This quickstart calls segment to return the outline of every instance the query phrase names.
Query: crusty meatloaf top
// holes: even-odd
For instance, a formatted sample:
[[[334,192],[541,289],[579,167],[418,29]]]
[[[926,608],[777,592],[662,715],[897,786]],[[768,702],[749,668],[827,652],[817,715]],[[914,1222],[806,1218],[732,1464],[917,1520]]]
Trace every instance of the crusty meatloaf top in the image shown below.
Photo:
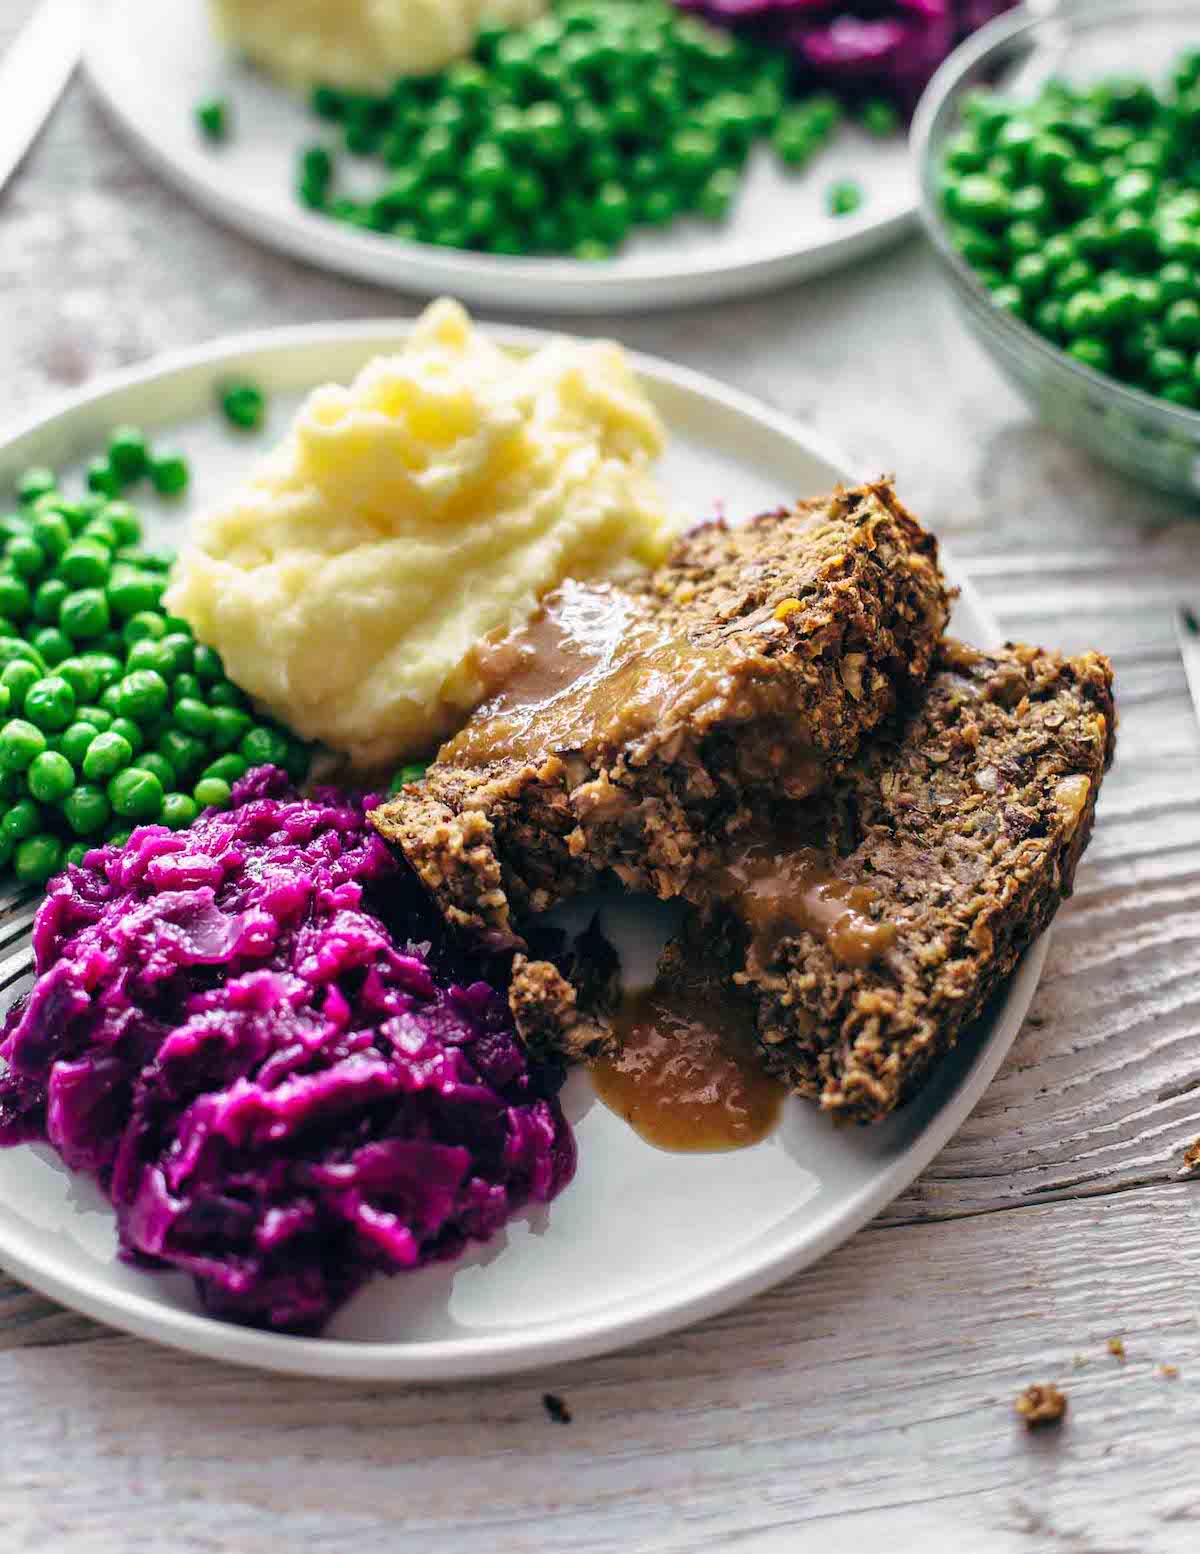
[[[668,562],[636,587],[620,589],[569,583],[552,595],[529,630],[481,652],[481,678],[495,690],[425,776],[371,816],[380,833],[403,851],[452,922],[473,933],[511,944],[521,916],[544,910],[611,868],[629,886],[677,896],[724,834],[743,824],[757,792],[799,798],[816,790],[855,753],[863,737],[925,678],[950,605],[933,540],[906,511],[884,481],[762,516],[738,528],[712,523],[685,536]]]

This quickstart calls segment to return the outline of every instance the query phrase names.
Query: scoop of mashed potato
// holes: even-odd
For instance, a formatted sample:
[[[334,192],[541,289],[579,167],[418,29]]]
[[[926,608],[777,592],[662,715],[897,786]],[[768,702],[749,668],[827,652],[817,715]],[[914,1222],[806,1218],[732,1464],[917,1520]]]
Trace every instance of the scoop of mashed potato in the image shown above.
[[[175,569],[166,603],[223,656],[229,676],[295,732],[345,753],[363,770],[424,752],[459,724],[484,691],[471,668],[480,639],[528,620],[542,596],[567,576],[618,576],[662,559],[676,529],[651,472],[665,441],[662,425],[618,345],[561,338],[523,359],[508,355],[475,329],[460,305],[443,300],[426,311],[401,353],[372,361],[349,387],[323,386],[308,398],[285,441],[226,502],[197,521]]]
[[[548,0],[211,0],[219,32],[231,45],[290,86],[303,89],[317,82],[356,91],[385,91],[398,76],[430,74],[471,53],[483,19],[515,26],[530,22],[548,10]]]

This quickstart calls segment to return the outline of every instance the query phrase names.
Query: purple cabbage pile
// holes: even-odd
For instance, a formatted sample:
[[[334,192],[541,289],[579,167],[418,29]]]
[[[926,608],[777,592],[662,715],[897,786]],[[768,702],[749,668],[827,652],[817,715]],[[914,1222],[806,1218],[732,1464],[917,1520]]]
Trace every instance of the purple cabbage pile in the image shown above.
[[[958,43],[987,22],[1012,8],[1016,0],[675,0],[680,7],[786,49],[796,61],[798,81],[805,85],[825,85],[857,96],[886,95],[911,112],[933,73]]]
[[[0,1144],[48,1139],[69,1167],[96,1177],[115,1207],[122,1255],[137,1264],[187,1270],[209,1312],[241,1323],[311,1334],[373,1273],[414,1269],[491,1237],[527,1203],[550,1201],[574,1174],[574,1144],[554,1095],[560,1075],[532,1067],[515,1036],[505,998],[485,982],[463,986],[431,964],[431,947],[410,942],[421,918],[405,875],[366,821],[364,803],[328,790],[301,800],[275,769],[261,768],[238,785],[230,812],[208,812],[188,831],[139,827],[125,847],[97,849],[52,882],[33,929],[37,982],[8,1018],[0,1051],[9,1068],[0,1080]]]

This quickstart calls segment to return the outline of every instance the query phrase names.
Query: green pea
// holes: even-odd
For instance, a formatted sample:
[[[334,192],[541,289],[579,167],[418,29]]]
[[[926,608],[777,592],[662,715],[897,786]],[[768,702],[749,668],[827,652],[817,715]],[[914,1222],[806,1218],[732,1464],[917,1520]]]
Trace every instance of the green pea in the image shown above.
[[[140,479],[146,472],[148,464],[148,446],[144,434],[136,427],[125,425],[114,429],[109,443],[108,458],[110,466],[117,474],[122,483],[127,484]]]
[[[34,577],[43,570],[46,564],[46,556],[41,547],[31,535],[18,535],[9,538],[4,547],[4,557],[10,570],[22,578]]]
[[[164,791],[171,789],[176,781],[176,771],[161,753],[153,750],[142,752],[137,759],[137,765],[139,769],[150,773],[157,778]]]
[[[1162,302],[1167,305],[1196,297],[1200,287],[1200,282],[1191,267],[1177,261],[1171,261],[1160,269],[1155,279],[1160,291]],[[0,611],[12,615],[11,611],[3,610],[0,602]]]
[[[198,102],[194,110],[197,127],[204,138],[214,143],[223,143],[229,138],[232,121],[232,110],[228,99],[221,97],[209,97]]]
[[[244,735],[238,747],[241,754],[251,767],[261,765],[281,765],[286,757],[287,749],[287,739],[276,730],[263,726],[251,729]]]
[[[201,682],[212,684],[223,680],[225,676],[224,666],[220,657],[216,650],[202,644],[197,644],[194,651],[194,659],[193,672]]]
[[[111,821],[112,809],[106,794],[101,788],[87,784],[80,784],[63,801],[63,813],[69,827],[77,836],[91,836],[102,830]]]
[[[216,777],[208,776],[197,783],[193,791],[195,803],[202,808],[222,808],[229,804],[232,795],[231,788],[228,782]]]
[[[249,769],[248,761],[234,753],[229,753],[222,756],[205,768],[202,774],[203,778],[215,778],[233,784],[245,776]]]
[[[132,834],[130,829],[121,825],[120,822],[115,822],[106,833],[106,844],[111,847],[124,848],[128,843]]]
[[[0,764],[10,771],[22,772],[27,770],[32,762],[47,749],[46,737],[42,729],[25,719],[10,719],[0,730]]]
[[[38,512],[32,520],[30,532],[33,539],[38,543],[50,564],[63,557],[72,545],[72,532],[65,518],[57,511]]]
[[[129,743],[135,754],[141,750],[145,743],[143,732],[138,724],[127,718],[119,716],[114,718],[109,731],[119,735]]]
[[[113,720],[113,713],[97,705],[89,705],[80,706],[77,710],[77,717],[78,721],[92,726],[96,732],[104,732],[111,727]]]
[[[125,622],[121,633],[123,641],[130,646],[144,640],[158,641],[166,635],[165,621],[158,611],[139,611]]]
[[[74,641],[82,641],[102,637],[109,627],[111,618],[108,599],[104,591],[96,586],[78,589],[68,594],[62,601],[59,608],[59,620],[60,634]],[[71,650],[68,643],[68,655]]]
[[[185,698],[175,702],[172,713],[172,721],[183,731],[202,739],[211,738],[215,728],[214,710],[209,708],[204,702],[190,698]]]
[[[62,661],[57,667],[58,675],[68,683],[75,695],[77,702],[91,702],[102,690],[101,679],[95,664],[89,662],[86,658],[73,656]]]
[[[37,801],[48,804],[56,802],[71,792],[75,785],[75,773],[71,762],[61,753],[48,750],[35,758],[28,769],[27,778],[30,794]]]
[[[156,774],[139,766],[131,766],[120,772],[109,781],[106,791],[108,799],[115,813],[125,819],[145,822],[155,820],[161,812],[164,795],[164,786]]]
[[[165,679],[156,670],[142,669],[126,675],[119,683],[118,710],[121,716],[139,724],[149,723],[162,712],[168,703],[168,688]]]
[[[99,456],[89,461],[86,470],[86,483],[90,491],[109,498],[114,498],[120,495],[121,483],[120,478],[106,456]]]
[[[1020,317],[1024,316],[1026,309],[1026,302],[1020,290],[1016,285],[1009,283],[1004,283],[993,288],[991,292],[991,300],[996,307]]]
[[[82,774],[89,780],[99,782],[107,780],[131,764],[134,756],[134,749],[130,741],[111,729],[96,735],[86,750],[81,763]]]
[[[138,613],[154,611],[161,596],[161,590],[156,580],[142,571],[114,570],[106,590],[107,602],[113,614],[125,620]]]
[[[164,647],[161,641],[151,638],[143,638],[134,642],[129,649],[126,660],[127,671],[152,670],[166,681],[174,674],[174,655],[170,650]]]
[[[142,536],[141,522],[136,509],[123,499],[107,503],[99,519],[115,537],[116,546],[123,548],[140,543]]]
[[[1168,308],[1162,324],[1164,338],[1170,345],[1193,349],[1200,345],[1200,304],[1189,297],[1173,302]]]
[[[1038,331],[1052,340],[1061,340],[1065,334],[1062,323],[1063,304],[1058,299],[1048,298],[1038,304],[1033,315],[1033,322]]]
[[[193,798],[185,794],[177,792],[167,792],[163,799],[161,820],[163,824],[174,830],[182,830],[191,825],[199,815],[199,806]]]
[[[11,573],[0,573],[0,616],[14,622],[22,622],[29,614],[32,607],[32,596],[27,583],[21,577]]]
[[[0,823],[0,830],[15,844],[36,835],[42,823],[40,811],[36,803],[29,799],[23,799],[11,806]]]
[[[1023,219],[1011,223],[1005,230],[1004,241],[1010,252],[1015,255],[1040,254],[1044,241],[1044,237],[1039,227],[1031,221]]]
[[[1102,329],[1105,323],[1105,311],[1103,302],[1098,292],[1080,291],[1066,299],[1063,308],[1063,327],[1070,336],[1085,336],[1093,334]]]
[[[673,188],[661,187],[648,190],[643,196],[640,209],[640,219],[649,225],[664,225],[674,219],[679,210],[679,196]]]
[[[31,505],[43,496],[54,494],[57,486],[57,481],[53,471],[46,467],[36,466],[25,470],[16,482],[15,493],[18,502],[25,506]]]
[[[1176,379],[1186,378],[1189,371],[1189,361],[1180,350],[1170,346],[1164,346],[1152,352],[1146,364],[1147,376],[1156,384],[1161,385]]]
[[[190,672],[193,661],[194,641],[189,633],[168,632],[162,639],[163,650],[169,657],[171,675],[177,680],[181,674],[186,674],[190,680],[194,678]]]
[[[76,706],[75,694],[69,682],[59,674],[39,679],[30,687],[25,696],[23,710],[28,721],[47,731],[54,732],[64,729],[73,719]]]
[[[91,743],[101,731],[97,725],[80,717],[77,712],[77,721],[73,722],[61,733],[56,741],[57,750],[71,763],[72,767],[81,769],[84,756]]]
[[[150,469],[151,479],[156,491],[165,496],[176,496],[185,491],[190,481],[190,471],[186,460],[179,454],[162,450],[156,450]]]
[[[80,868],[83,864],[89,850],[88,844],[80,842],[73,844],[67,848],[64,854],[64,865]]]
[[[739,184],[738,174],[732,169],[718,169],[704,184],[698,194],[697,207],[701,215],[712,221],[721,221],[726,217],[736,196]]]
[[[118,545],[116,528],[102,516],[98,516],[86,522],[78,537],[80,542],[88,547],[90,551],[100,553],[103,561],[106,577],[112,556]]]
[[[233,380],[222,385],[219,391],[219,402],[221,410],[231,425],[241,430],[257,430],[262,424],[265,416],[266,404],[265,396],[260,388],[250,380]]]
[[[13,708],[23,708],[25,698],[30,688],[42,678],[39,668],[27,660],[18,659],[8,663],[0,673],[0,686],[8,692],[10,704]]]
[[[1016,260],[1012,269],[1012,280],[1026,297],[1038,297],[1045,291],[1049,280],[1048,267],[1043,257],[1037,253],[1026,253]]]
[[[198,770],[207,755],[205,743],[178,729],[168,728],[160,736],[157,742],[158,750],[171,767],[181,781]]]
[[[23,841],[16,849],[13,861],[13,869],[16,877],[24,883],[42,884],[48,881],[61,869],[63,861],[63,845],[54,837],[48,834],[39,834]]]
[[[239,744],[242,738],[252,728],[252,720],[248,714],[237,708],[217,706],[208,709],[212,721],[208,737],[213,747],[220,751],[232,749]]]
[[[121,678],[124,667],[122,658],[100,649],[96,649],[81,655],[81,660],[97,677],[99,685],[105,690]]]
[[[67,584],[59,577],[50,577],[39,584],[32,597],[32,610],[33,618],[40,623],[50,625],[57,623],[60,606],[70,591]],[[8,610],[0,610],[0,613],[9,614]]]
[[[900,128],[900,119],[894,106],[885,99],[870,99],[862,109],[861,121],[868,133],[877,138],[886,139],[897,133]]]
[[[1084,259],[1076,259],[1065,266],[1053,276],[1051,284],[1055,294],[1065,299],[1071,295],[1086,288],[1095,280],[1096,274],[1094,267]]]

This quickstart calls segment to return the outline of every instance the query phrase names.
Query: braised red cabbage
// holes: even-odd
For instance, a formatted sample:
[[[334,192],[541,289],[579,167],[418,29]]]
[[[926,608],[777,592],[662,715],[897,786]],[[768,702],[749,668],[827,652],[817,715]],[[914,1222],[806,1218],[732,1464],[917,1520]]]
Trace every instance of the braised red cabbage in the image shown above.
[[[936,69],[959,42],[988,21],[1012,8],[1017,0],[675,0],[679,6],[787,50],[794,59],[801,84],[829,86],[863,96],[884,93],[910,111]]]
[[[48,1139],[70,1168],[95,1176],[115,1206],[122,1256],[139,1264],[188,1270],[208,1311],[234,1321],[295,1333],[313,1333],[370,1274],[416,1268],[491,1237],[526,1204],[551,1200],[574,1173],[574,1145],[554,1095],[561,1076],[533,1065],[517,1042],[505,998],[485,981],[464,985],[439,968],[432,945],[411,940],[429,928],[393,856],[365,822],[364,803],[327,790],[302,800],[277,770],[262,767],[239,784],[229,812],[208,811],[186,832],[139,827],[124,847],[97,848],[51,883],[34,928],[36,982],[7,1018],[1,1052],[9,1067],[0,1082],[0,1144]]]

